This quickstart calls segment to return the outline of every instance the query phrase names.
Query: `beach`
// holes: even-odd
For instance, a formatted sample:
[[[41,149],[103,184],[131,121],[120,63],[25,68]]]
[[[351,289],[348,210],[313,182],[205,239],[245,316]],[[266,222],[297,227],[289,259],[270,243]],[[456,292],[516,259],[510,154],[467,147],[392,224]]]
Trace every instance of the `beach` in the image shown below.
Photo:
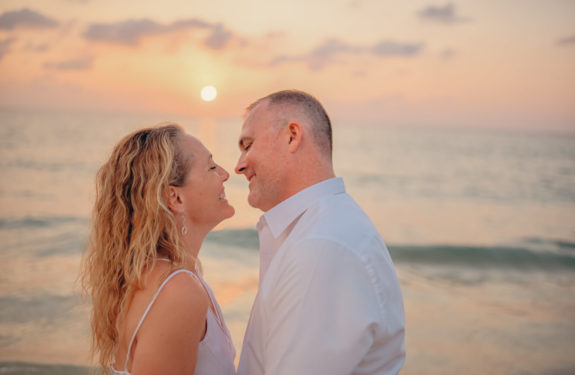
[[[571,316],[575,308],[575,135],[468,129],[400,128],[334,122],[334,159],[337,175],[343,177],[348,191],[368,213],[387,244],[398,273],[405,302],[407,359],[401,374],[574,374],[575,364],[571,349],[575,346],[575,323]],[[0,111],[0,313],[0,374],[82,374],[91,364],[89,356],[89,299],[83,295],[77,278],[88,234],[95,173],[114,145],[126,132],[173,118],[205,143],[218,163],[231,173],[239,154],[237,143],[241,118],[194,118],[42,112]],[[244,331],[258,284],[258,243],[255,225],[261,213],[247,205],[247,182],[240,176],[232,176],[226,184],[226,197],[236,209],[236,215],[219,226],[205,241],[200,252],[204,275],[219,300],[239,357]]]

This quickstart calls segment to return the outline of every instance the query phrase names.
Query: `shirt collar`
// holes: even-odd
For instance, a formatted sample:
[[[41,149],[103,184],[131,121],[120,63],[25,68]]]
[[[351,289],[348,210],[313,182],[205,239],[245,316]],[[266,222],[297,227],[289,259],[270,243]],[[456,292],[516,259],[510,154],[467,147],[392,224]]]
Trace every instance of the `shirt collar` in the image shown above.
[[[345,186],[342,178],[335,177],[321,182],[311,186],[299,192],[275,206],[262,215],[258,224],[259,228],[263,223],[263,218],[266,221],[274,238],[277,238],[290,224],[316,201],[325,196],[339,194],[345,192]]]

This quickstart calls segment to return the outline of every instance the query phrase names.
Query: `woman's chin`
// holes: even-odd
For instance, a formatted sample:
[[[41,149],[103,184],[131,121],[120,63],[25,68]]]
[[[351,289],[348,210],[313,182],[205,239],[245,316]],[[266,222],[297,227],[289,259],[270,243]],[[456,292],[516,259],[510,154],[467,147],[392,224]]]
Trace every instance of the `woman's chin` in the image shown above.
[[[228,204],[223,213],[222,212],[222,217],[218,224],[227,219],[231,218],[235,214],[235,210],[234,207]]]
[[[224,215],[214,224],[213,225],[211,230],[217,230],[221,229],[220,224],[224,221],[230,218],[235,214],[235,210],[232,206],[228,206]]]
[[[235,210],[233,206],[229,205],[228,207],[228,211],[227,215],[224,220],[230,218],[235,215]]]

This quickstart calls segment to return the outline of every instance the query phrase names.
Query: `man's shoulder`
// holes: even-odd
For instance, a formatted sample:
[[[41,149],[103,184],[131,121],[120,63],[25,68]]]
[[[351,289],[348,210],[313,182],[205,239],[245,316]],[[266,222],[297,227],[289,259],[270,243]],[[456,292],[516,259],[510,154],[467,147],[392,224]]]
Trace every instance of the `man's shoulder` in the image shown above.
[[[307,210],[302,218],[303,224],[310,228],[303,237],[308,236],[318,236],[332,239],[335,241],[346,243],[351,239],[353,243],[357,243],[357,239],[372,236],[380,237],[376,228],[368,216],[349,194],[337,194],[321,200]]]
[[[320,249],[346,252],[355,257],[365,259],[387,255],[387,248],[377,229],[366,214],[348,194],[338,194],[319,201],[308,209],[299,220],[294,228],[286,245],[291,248],[292,256],[307,258],[314,257],[314,252]],[[316,249],[313,252],[308,249]],[[302,248],[307,249],[303,252]]]

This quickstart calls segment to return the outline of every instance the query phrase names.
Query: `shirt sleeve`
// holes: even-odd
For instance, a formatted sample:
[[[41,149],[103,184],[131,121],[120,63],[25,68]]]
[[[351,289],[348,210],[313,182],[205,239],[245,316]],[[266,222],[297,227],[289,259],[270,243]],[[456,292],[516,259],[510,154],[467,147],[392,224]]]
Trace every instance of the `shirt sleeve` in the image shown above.
[[[265,305],[269,329],[265,347],[265,374],[281,375],[286,374],[333,374],[350,374],[365,356],[373,342],[380,314],[377,296],[361,261],[353,251],[333,241],[326,239],[306,239],[295,244],[288,249],[279,274],[271,288]]]

